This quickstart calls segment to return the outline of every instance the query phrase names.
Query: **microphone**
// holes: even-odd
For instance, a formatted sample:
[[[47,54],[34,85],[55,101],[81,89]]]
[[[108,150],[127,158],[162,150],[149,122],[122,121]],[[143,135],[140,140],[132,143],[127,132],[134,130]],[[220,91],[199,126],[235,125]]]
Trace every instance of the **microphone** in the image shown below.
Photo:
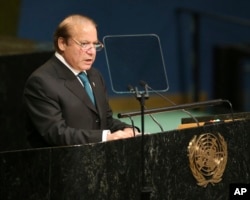
[[[146,83],[145,81],[141,80],[140,81],[140,85],[144,87],[149,89],[159,96],[163,98],[163,99],[167,101],[173,105],[177,105],[175,103],[168,98],[163,95],[157,91],[155,90]],[[197,119],[188,111],[184,109],[182,109],[182,112],[186,113],[188,115],[194,120],[198,127],[199,127],[199,123]]]
[[[135,90],[133,86],[129,84],[128,87],[129,91],[133,94],[139,93],[138,92],[138,90],[136,86]],[[149,115],[153,121],[157,124],[162,132],[164,132],[164,130],[160,123],[150,114]],[[145,87],[145,96],[147,99],[148,95],[148,88]],[[130,120],[132,120],[131,117],[132,116],[129,116]]]
[[[135,90],[133,86],[129,84],[128,87],[129,92],[134,94],[135,92]]]

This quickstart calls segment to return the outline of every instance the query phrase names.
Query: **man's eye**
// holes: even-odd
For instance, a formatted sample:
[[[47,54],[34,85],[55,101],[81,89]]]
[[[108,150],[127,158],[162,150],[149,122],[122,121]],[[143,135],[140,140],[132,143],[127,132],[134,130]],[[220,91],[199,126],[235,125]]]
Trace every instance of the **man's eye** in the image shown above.
[[[84,47],[88,46],[90,44],[88,43],[83,42],[82,44],[81,42],[81,46]]]

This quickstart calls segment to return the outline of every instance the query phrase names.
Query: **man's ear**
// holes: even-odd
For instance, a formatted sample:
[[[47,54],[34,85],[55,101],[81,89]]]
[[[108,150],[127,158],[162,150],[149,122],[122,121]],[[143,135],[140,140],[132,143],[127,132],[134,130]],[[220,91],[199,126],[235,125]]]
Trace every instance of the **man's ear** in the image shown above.
[[[60,37],[59,37],[57,43],[58,41],[58,48],[62,51],[64,51],[66,47],[67,43],[66,45],[66,40],[64,38]]]

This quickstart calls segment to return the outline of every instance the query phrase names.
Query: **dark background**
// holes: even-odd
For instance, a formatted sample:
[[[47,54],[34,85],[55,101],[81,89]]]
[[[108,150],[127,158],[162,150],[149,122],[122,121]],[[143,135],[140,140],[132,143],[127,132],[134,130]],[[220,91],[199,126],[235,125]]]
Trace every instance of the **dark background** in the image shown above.
[[[218,98],[226,98],[230,100],[235,99],[230,95],[237,90],[241,90],[241,102],[233,102],[237,108],[245,110],[250,109],[248,103],[250,98],[246,91],[249,91],[249,66],[247,61],[249,56],[245,56],[243,63],[241,58],[235,63],[228,61],[229,65],[221,66],[221,59],[227,60],[234,59],[227,53],[223,53],[223,58],[216,56],[214,48],[220,54],[221,51],[228,51],[225,47],[230,46],[231,50],[236,45],[235,55],[239,58],[237,50],[240,52],[247,51],[250,37],[250,14],[249,12],[250,2],[242,0],[238,1],[230,0],[212,1],[208,0],[202,1],[196,0],[186,1],[178,0],[174,1],[166,0],[126,0],[122,1],[112,0],[85,0],[63,1],[59,0],[51,1],[47,0],[41,1],[22,0],[20,6],[18,22],[17,36],[20,38],[30,39],[37,42],[39,46],[51,43],[53,31],[60,20],[66,16],[73,13],[79,13],[88,15],[95,19],[98,24],[100,41],[107,35],[142,34],[156,34],[160,37],[169,83],[169,87],[168,94],[174,94],[185,100],[198,101],[204,94],[206,99]],[[104,51],[100,52],[96,61],[95,66],[100,69],[106,78],[108,84],[110,84]],[[230,74],[235,75],[235,71],[241,74],[232,81],[230,85],[220,78],[215,78],[218,73],[231,76]],[[224,82],[226,92],[221,95],[217,93],[217,86],[221,86],[221,82]],[[109,90],[111,96],[114,95],[113,91]],[[239,49],[240,45],[244,49]]]
[[[249,47],[250,33],[250,2],[242,0],[237,1],[231,0],[212,1],[208,0],[192,0],[188,1],[178,0],[126,0],[122,1],[112,0],[76,0],[72,1],[52,0],[37,1],[29,0],[12,0],[0,3],[0,91],[0,115],[1,121],[0,144],[0,150],[18,149],[23,147],[23,120],[21,98],[24,83],[29,74],[49,57],[53,51],[52,44],[52,36],[56,26],[67,15],[77,13],[89,15],[98,23],[100,41],[107,35],[142,34],[157,34],[160,38],[168,79],[169,89],[164,95],[177,97],[181,103],[194,102],[203,99],[208,99],[222,98],[231,101],[236,112],[250,111],[250,51]],[[98,55],[95,65],[103,74],[108,86],[111,98],[119,96],[112,91],[104,51]]]

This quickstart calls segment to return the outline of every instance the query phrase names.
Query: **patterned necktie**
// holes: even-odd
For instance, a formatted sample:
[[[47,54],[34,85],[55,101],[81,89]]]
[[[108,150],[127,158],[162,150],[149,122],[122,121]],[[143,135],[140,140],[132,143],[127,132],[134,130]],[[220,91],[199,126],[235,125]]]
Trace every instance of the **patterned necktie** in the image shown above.
[[[87,93],[91,100],[94,105],[95,105],[95,101],[91,86],[90,87],[90,83],[86,74],[87,73],[82,72],[78,74],[78,76],[82,82]]]

